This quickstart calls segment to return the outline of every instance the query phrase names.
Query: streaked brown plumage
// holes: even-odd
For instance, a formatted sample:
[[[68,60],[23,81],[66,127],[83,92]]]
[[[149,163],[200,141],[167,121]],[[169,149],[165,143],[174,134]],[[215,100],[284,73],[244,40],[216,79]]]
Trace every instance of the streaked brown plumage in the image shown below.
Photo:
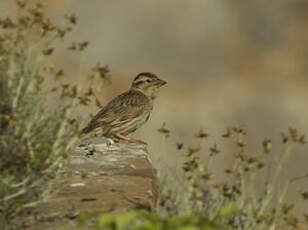
[[[153,107],[153,99],[155,99],[158,89],[166,83],[165,81],[161,80],[155,75],[151,73],[145,72],[146,73],[141,73],[136,76],[129,90],[118,96],[109,102],[106,106],[102,108],[82,131],[83,134],[89,134],[95,136],[103,136],[113,138],[115,137],[129,141],[133,141],[131,138],[125,137],[129,134],[133,132],[144,124],[150,117]]]

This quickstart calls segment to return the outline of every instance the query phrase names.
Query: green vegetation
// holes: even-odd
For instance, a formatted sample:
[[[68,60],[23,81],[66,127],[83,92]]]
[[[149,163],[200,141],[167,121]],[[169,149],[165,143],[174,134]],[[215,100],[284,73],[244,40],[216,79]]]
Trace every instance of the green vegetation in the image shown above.
[[[51,23],[50,19],[46,18],[44,12],[44,5],[39,2],[35,4],[29,4],[25,1],[17,1],[19,9],[16,18],[0,18],[0,147],[0,228],[9,224],[17,214],[27,208],[35,206],[41,202],[46,201],[55,190],[50,181],[68,151],[78,138],[79,126],[72,117],[73,111],[81,106],[86,106],[94,99],[89,99],[94,95],[91,86],[82,88],[75,84],[70,84],[62,69],[57,69],[52,63],[50,57],[55,51],[53,45],[57,42],[64,42],[65,35],[70,32],[77,19],[73,16],[65,15],[65,26],[56,25]],[[93,70],[96,74],[90,75],[91,83],[95,82],[98,74],[101,79],[108,73],[108,69],[97,66]],[[69,47],[73,51],[82,51],[87,46],[87,42],[78,43],[76,48]]]
[[[158,230],[199,230],[224,230],[225,228],[218,224],[213,221],[209,221],[203,214],[196,214],[188,216],[170,217],[165,218],[153,213],[151,213],[144,211],[133,211],[125,213],[112,213],[102,214],[98,216],[94,214],[95,219],[94,228],[98,229],[115,230],[149,230],[153,229]],[[79,224],[84,224],[89,221],[89,220],[93,215],[83,215],[79,220]]]

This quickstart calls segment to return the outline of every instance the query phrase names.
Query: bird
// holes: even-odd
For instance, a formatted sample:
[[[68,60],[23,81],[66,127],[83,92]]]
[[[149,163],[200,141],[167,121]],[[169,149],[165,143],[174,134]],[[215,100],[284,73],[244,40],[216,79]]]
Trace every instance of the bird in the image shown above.
[[[168,83],[167,82],[158,78],[155,74],[148,72],[142,72],[135,77],[129,89],[113,99],[96,114],[82,131],[82,135],[99,136],[106,137],[115,140],[123,140],[129,142],[142,142],[142,141],[129,138],[128,135],[134,132],[149,120],[151,114],[153,109],[153,101],[157,96],[160,87]]]

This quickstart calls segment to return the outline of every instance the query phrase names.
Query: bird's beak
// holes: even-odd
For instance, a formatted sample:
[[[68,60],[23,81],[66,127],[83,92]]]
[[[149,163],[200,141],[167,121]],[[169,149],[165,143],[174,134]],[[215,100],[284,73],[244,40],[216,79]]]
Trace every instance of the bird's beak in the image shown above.
[[[167,84],[167,82],[159,79],[154,83],[153,87],[154,85],[154,88],[159,88],[166,84]]]

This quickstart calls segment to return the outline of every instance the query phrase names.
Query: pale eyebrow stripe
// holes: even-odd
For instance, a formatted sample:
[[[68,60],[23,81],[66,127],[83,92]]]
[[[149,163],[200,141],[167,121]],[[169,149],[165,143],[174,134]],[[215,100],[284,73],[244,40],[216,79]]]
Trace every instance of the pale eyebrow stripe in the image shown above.
[[[142,83],[144,81],[141,80],[133,83],[135,84],[133,85],[138,85]]]

